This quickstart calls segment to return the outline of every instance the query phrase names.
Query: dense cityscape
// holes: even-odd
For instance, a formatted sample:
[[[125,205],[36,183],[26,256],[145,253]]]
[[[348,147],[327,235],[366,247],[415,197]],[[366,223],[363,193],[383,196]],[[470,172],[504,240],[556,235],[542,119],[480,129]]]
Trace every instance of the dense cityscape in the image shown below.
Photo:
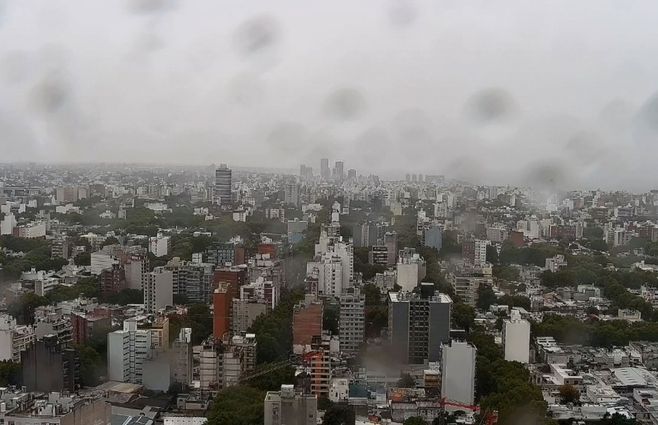
[[[317,166],[301,164],[298,174],[252,171],[224,164],[201,167],[164,166],[7,164],[0,166],[0,255],[2,303],[0,318],[0,417],[5,424],[80,423],[163,424],[457,424],[656,423],[658,419],[658,234],[658,192],[551,191],[522,187],[476,185],[441,175],[409,173],[394,181],[362,174],[342,161],[322,159]]]

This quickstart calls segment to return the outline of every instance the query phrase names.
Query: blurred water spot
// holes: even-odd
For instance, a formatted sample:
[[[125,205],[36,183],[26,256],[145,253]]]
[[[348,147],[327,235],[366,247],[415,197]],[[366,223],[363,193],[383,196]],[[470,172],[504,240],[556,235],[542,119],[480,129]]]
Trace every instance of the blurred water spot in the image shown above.
[[[129,9],[136,13],[145,14],[161,13],[175,6],[175,0],[129,0],[128,3]]]
[[[263,83],[254,75],[247,73],[243,73],[235,76],[228,82],[228,96],[231,101],[239,105],[248,107],[255,106],[260,102],[261,102],[264,96],[264,90]]]
[[[658,93],[655,93],[644,103],[633,119],[633,135],[637,143],[649,145],[658,145]]]
[[[418,16],[417,6],[412,2],[408,0],[393,0],[388,10],[389,18],[392,25],[396,27],[407,27],[412,25],[416,20]]]
[[[252,18],[244,22],[237,28],[234,39],[237,48],[239,52],[245,55],[255,54],[266,50],[273,46],[277,41],[279,34],[279,27],[277,22],[273,17],[266,15],[261,15]]]
[[[518,112],[518,107],[512,96],[505,90],[498,88],[489,88],[481,91],[472,96],[466,103],[465,111],[466,115],[473,123],[483,125],[501,123],[510,120],[516,116]]]
[[[358,89],[346,87],[336,90],[328,96],[325,102],[325,110],[328,115],[339,120],[354,120],[360,117],[364,112],[366,108],[366,102],[364,97]]]
[[[526,169],[522,181],[533,188],[545,191],[553,192],[558,190],[565,189],[570,185],[574,185],[573,181],[574,177],[566,163],[558,158],[554,159],[530,164]]]
[[[305,136],[306,134],[305,128],[301,124],[293,122],[282,122],[277,124],[269,134],[267,138],[268,145],[271,151],[287,153],[292,153],[299,154],[299,151],[305,148],[306,142]]]
[[[61,109],[69,99],[70,93],[70,88],[66,80],[61,73],[54,72],[47,75],[34,86],[31,91],[31,99],[34,106],[37,111],[48,114],[54,113]]]

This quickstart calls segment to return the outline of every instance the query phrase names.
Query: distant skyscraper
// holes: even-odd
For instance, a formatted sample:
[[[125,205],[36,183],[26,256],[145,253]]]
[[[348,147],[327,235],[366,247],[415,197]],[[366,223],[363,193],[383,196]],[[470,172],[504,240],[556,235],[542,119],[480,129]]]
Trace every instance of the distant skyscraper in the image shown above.
[[[337,181],[342,181],[344,178],[344,165],[343,161],[337,161],[335,162],[334,175],[334,179]]]
[[[349,169],[347,175],[347,179],[350,180],[356,180],[357,178],[357,171],[354,169]]]
[[[321,178],[324,180],[329,180],[330,176],[329,161],[327,158],[322,158],[321,161],[320,168]]]
[[[215,180],[214,195],[213,199],[214,203],[222,205],[229,205],[232,199],[231,194],[231,185],[232,171],[224,164],[220,164],[220,167],[215,170]]]

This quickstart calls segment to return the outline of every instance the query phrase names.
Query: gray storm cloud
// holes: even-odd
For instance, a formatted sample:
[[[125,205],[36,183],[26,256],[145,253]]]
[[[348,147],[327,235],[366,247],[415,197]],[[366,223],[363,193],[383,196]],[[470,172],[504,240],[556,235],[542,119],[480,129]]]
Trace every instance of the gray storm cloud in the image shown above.
[[[269,2],[150,0],[105,1],[101,0],[3,0],[0,9],[0,161],[102,161],[206,164],[224,162],[238,166],[263,166],[295,169],[302,162],[318,167],[320,157],[345,160],[346,167],[397,178],[406,172],[443,173],[478,182],[521,184],[530,182],[545,188],[603,188],[652,189],[658,175],[654,162],[658,149],[658,25],[658,2],[642,0],[627,8],[612,0],[554,1],[419,0],[306,2],[299,0]]]

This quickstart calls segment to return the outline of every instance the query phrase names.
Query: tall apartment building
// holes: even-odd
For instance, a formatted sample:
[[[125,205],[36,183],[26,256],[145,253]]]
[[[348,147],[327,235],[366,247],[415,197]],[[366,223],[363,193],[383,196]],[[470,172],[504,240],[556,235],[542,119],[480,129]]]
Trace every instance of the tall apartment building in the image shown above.
[[[487,261],[486,256],[486,248],[489,244],[488,240],[473,239],[475,240],[468,240],[463,242],[462,253],[464,260],[470,264],[476,267],[480,267],[486,264]]]
[[[223,267],[229,265],[236,265],[236,248],[235,244],[231,243],[215,243],[206,250],[207,258],[208,263],[210,263],[216,266]]]
[[[401,287],[403,291],[413,291],[426,275],[426,261],[412,248],[406,248],[400,251],[397,266],[397,284]]]
[[[315,261],[307,263],[307,274],[317,275],[318,281],[317,288],[318,294],[336,296],[340,295],[345,287],[347,286],[344,281],[343,264],[341,258],[333,253],[327,252]]]
[[[337,182],[341,182],[343,181],[345,176],[344,173],[344,162],[342,161],[336,161],[335,164],[334,168],[333,177]]]
[[[300,204],[300,186],[295,182],[287,182],[284,187],[284,203],[288,205],[292,205],[298,207]]]
[[[320,175],[323,180],[327,181],[331,178],[331,174],[329,166],[329,161],[326,157],[321,159],[320,168]]]
[[[55,335],[48,335],[33,345],[24,353],[21,364],[22,368],[22,383],[29,392],[74,392],[78,390],[80,385],[80,363],[77,351],[61,343]]]
[[[173,273],[173,294],[183,296],[190,303],[200,303],[207,304],[211,302],[213,288],[214,270],[214,266],[208,263],[180,261],[176,256],[166,264],[165,268]]]
[[[132,289],[143,290],[148,279],[149,267],[150,261],[145,249],[139,249],[133,248],[129,251],[125,252],[121,257],[121,261],[124,266],[125,272],[126,287]]]
[[[149,251],[156,257],[160,257],[167,256],[171,250],[171,237],[163,235],[162,233],[159,233],[155,236],[149,238]]]
[[[243,374],[249,373],[255,370],[256,360],[256,352],[257,346],[256,339],[254,334],[248,334],[244,336],[236,336],[223,343],[210,338],[202,343],[200,354],[199,372],[200,388],[205,389],[217,389],[226,388],[238,384]]]
[[[321,301],[317,301],[314,297],[307,295],[305,299],[296,305],[293,310],[293,351],[298,354],[309,351],[314,337],[319,337],[322,335],[323,315],[323,305]]]
[[[22,354],[35,342],[35,333],[33,327],[28,325],[17,325],[16,319],[9,315],[5,314],[0,314],[0,361],[12,361],[16,363],[21,363]]]
[[[125,276],[125,267],[116,262],[110,266],[102,270],[101,270],[99,278],[100,288],[101,295],[105,297],[113,294],[117,294],[127,287]]]
[[[172,373],[172,381],[184,386],[191,385],[193,377],[193,367],[192,332],[192,328],[181,328],[178,336],[174,341],[171,348],[172,358],[172,365],[171,369]]]
[[[400,361],[411,364],[422,364],[425,360],[438,361],[440,357],[440,345],[450,340],[451,318],[452,299],[444,294],[437,294],[433,293],[433,284],[425,284],[428,288],[425,294],[402,292],[389,292],[388,329],[391,348]]]
[[[363,343],[364,339],[365,319],[365,296],[361,294],[358,290],[352,290],[351,293],[346,293],[340,296],[339,331],[340,349],[343,353],[356,354]]]
[[[443,234],[443,226],[438,224],[432,224],[424,229],[424,246],[432,248],[439,250],[442,248]]]
[[[441,346],[441,368],[442,372],[441,387],[441,398],[447,400],[463,404],[470,405],[474,405],[475,387],[475,374],[476,348],[468,343],[453,340],[448,343]]]
[[[213,282],[215,287],[221,284],[231,284],[232,295],[234,298],[238,298],[240,293],[240,288],[248,282],[248,268],[243,265],[241,266],[219,267],[214,272]]]
[[[493,284],[492,271],[490,267],[486,267],[479,269],[474,269],[466,268],[453,271],[448,274],[447,279],[451,285],[454,292],[463,302],[473,307],[477,306],[478,296],[478,291],[481,286],[490,286]]]
[[[487,239],[495,243],[502,243],[508,238],[509,234],[508,229],[502,225],[487,227],[486,231]]]
[[[387,266],[391,267],[396,264],[398,252],[397,237],[397,233],[394,231],[390,232],[386,232],[384,235],[384,244],[387,248],[388,257],[387,260]]]
[[[265,397],[264,406],[264,425],[316,425],[317,421],[317,397],[314,395],[307,395],[295,391],[294,385],[282,385],[280,391],[268,391]]]
[[[253,299],[232,299],[232,315],[231,326],[233,335],[238,335],[246,332],[259,315],[267,314],[268,306],[263,300]]]
[[[331,358],[328,350],[322,349],[316,349],[319,347],[313,347],[315,350],[305,354],[304,358],[309,376],[310,380],[310,393],[319,397],[317,398],[328,397],[331,377]]]
[[[154,313],[168,306],[173,306],[173,272],[162,267],[156,267],[152,272],[148,274],[148,278],[144,290],[144,302],[147,312]]]
[[[529,362],[530,354],[529,355],[530,339],[530,323],[526,320],[522,319],[518,310],[515,309],[510,312],[510,319],[505,320],[503,326],[503,341],[505,356],[505,360],[510,361],[515,361],[526,364]]]
[[[70,256],[70,252],[71,246],[69,239],[65,236],[59,236],[52,241],[51,248],[51,258],[62,258],[68,260]]]
[[[232,201],[231,187],[232,185],[232,171],[224,164],[220,164],[220,167],[215,170],[215,180],[213,198],[213,203],[221,205],[230,205]]]
[[[123,329],[108,333],[107,357],[108,361],[108,380],[138,384],[142,384],[143,365],[149,356],[151,351],[151,332],[146,329],[138,329],[137,321],[133,320],[126,320],[123,324]]]
[[[220,283],[217,289],[215,289],[213,296],[213,336],[215,340],[222,341],[225,337],[230,335],[231,329],[233,291],[231,283]]]
[[[373,245],[370,249],[368,253],[368,260],[369,264],[377,265],[388,266],[389,256],[388,247],[381,245]]]

